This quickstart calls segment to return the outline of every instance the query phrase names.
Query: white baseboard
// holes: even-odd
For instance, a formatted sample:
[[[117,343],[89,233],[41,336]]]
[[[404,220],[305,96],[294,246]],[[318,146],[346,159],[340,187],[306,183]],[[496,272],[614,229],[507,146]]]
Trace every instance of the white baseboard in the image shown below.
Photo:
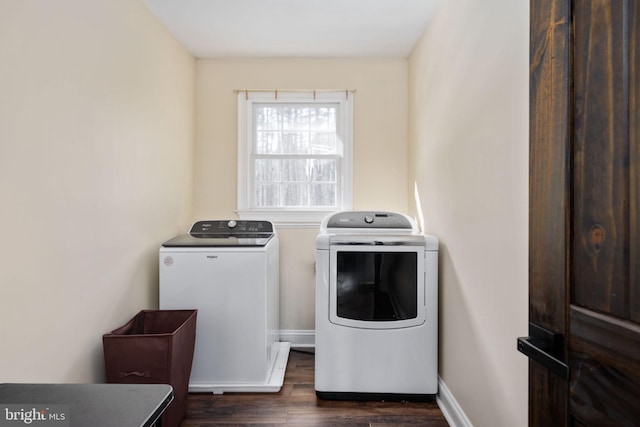
[[[315,330],[280,330],[280,341],[285,342],[291,343],[291,348],[302,348],[309,349],[315,347]]]
[[[451,427],[473,427],[473,426],[451,392],[439,376],[438,381],[438,388],[439,392],[436,400],[444,416]]]

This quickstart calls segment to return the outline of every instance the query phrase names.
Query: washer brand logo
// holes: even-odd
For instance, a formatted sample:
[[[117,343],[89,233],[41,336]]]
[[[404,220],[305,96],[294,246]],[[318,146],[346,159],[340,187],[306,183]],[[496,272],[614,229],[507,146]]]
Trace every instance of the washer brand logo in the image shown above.
[[[170,267],[168,266],[172,266],[174,262],[173,258],[170,256],[168,256],[163,259],[163,261],[164,265]]]
[[[31,425],[43,427],[47,426],[64,427],[69,427],[69,407],[60,405],[0,405],[1,410],[0,415],[0,427],[22,425]]]
[[[219,257],[216,255],[207,255],[207,259],[216,259]]]

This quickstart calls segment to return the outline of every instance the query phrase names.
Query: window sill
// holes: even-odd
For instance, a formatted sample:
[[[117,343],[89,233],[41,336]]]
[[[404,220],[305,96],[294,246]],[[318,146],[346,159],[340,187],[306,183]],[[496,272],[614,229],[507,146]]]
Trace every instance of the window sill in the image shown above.
[[[238,210],[237,213],[240,220],[270,220],[276,227],[283,228],[319,228],[323,219],[330,214],[335,212],[334,210],[318,211],[295,211],[267,210]]]

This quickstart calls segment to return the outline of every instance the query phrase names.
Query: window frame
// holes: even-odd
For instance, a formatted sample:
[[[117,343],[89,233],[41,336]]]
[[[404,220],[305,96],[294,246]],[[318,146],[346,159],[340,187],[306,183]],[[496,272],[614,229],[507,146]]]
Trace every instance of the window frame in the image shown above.
[[[353,152],[353,91],[313,91],[238,91],[238,142],[237,213],[240,219],[252,219],[269,220],[280,226],[293,227],[303,227],[318,226],[324,217],[333,212],[352,208]],[[254,104],[338,104],[338,113],[336,117],[336,125],[339,143],[338,156],[339,175],[341,179],[337,183],[337,206],[325,208],[298,208],[294,207],[260,208],[252,207],[252,198],[254,182],[254,170],[252,166],[252,154],[255,132],[253,120]],[[299,157],[315,157],[310,154]],[[295,157],[298,155],[289,155],[286,157]]]

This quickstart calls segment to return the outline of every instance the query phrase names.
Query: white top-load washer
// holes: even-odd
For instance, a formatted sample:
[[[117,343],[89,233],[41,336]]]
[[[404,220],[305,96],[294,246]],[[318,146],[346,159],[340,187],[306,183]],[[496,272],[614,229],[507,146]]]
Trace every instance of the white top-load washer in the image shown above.
[[[437,393],[438,291],[437,277],[438,241],[434,236],[422,234],[412,219],[400,213],[367,211],[343,211],[325,217],[316,240],[316,330],[315,387],[317,396],[328,399],[432,400]]]
[[[277,233],[270,221],[209,220],[196,222],[187,234],[178,236],[164,243],[159,251],[160,281],[160,309],[198,309],[194,357],[188,390],[195,392],[278,392],[283,383],[290,345],[279,341],[279,245]]]

